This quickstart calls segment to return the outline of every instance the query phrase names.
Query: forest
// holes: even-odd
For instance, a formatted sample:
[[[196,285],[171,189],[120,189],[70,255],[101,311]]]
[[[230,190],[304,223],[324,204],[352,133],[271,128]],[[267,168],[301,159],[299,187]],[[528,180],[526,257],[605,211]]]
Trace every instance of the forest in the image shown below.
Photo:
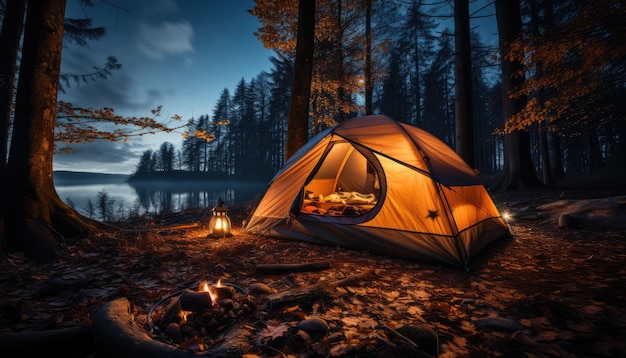
[[[113,56],[91,74],[62,74],[60,65],[65,42],[83,44],[106,35],[105,29],[92,27],[90,20],[65,18],[66,0],[2,0],[1,4],[0,64],[0,174],[0,351],[37,355],[88,356],[188,356],[192,353],[222,357],[418,356],[423,357],[526,356],[608,357],[624,355],[624,192],[626,47],[626,5],[621,0],[494,0],[498,46],[486,45],[470,25],[469,1],[435,2],[392,0],[257,0],[250,11],[262,24],[254,35],[276,54],[271,69],[224,91],[212,112],[193,119],[159,120],[160,107],[152,110],[153,117],[132,118],[116,115],[112,108],[80,108],[57,100],[59,91],[72,80],[106,80],[120,65]],[[474,257],[460,241],[441,244],[473,256],[464,271],[457,267],[378,254],[372,251],[294,241],[243,232],[250,207],[156,215],[116,226],[83,216],[60,199],[53,183],[52,162],[56,152],[99,139],[118,141],[159,131],[186,130],[182,149],[166,143],[143,154],[135,175],[184,171],[244,179],[273,176],[312,137],[351,118],[379,113],[428,131],[454,149],[469,166],[462,172],[473,178],[479,173],[488,185],[476,182],[486,203],[493,199],[493,218],[509,233]],[[231,216],[233,232],[217,237],[207,234],[218,213]],[[387,212],[397,223],[407,214],[437,228],[442,216],[436,209],[423,216],[405,212]],[[482,210],[439,200],[442,209],[459,217]],[[568,187],[568,180],[600,176],[583,189]],[[473,227],[453,235],[472,241]],[[439,28],[441,18],[452,20],[455,26]],[[437,193],[458,187],[435,184]],[[201,283],[223,295],[214,299]],[[389,226],[357,229],[385,232]],[[504,208],[515,214],[506,222]],[[92,0],[79,0],[89,9]]]
[[[543,184],[554,185],[566,176],[619,170],[624,153],[624,107],[620,100],[624,93],[623,79],[624,59],[619,39],[625,31],[619,22],[619,14],[608,12],[613,2],[583,3],[527,1],[520,8],[520,38],[501,39],[501,43],[512,42],[506,49],[483,43],[477,30],[469,29],[469,64],[471,91],[465,95],[472,100],[463,119],[470,122],[474,156],[465,159],[484,175],[489,176],[502,172],[505,162],[504,137],[513,130],[525,137],[519,149],[528,151],[524,170],[536,175]],[[441,18],[434,15],[446,11],[443,4],[380,2],[371,3],[370,35],[366,37],[365,14],[356,2],[345,2],[340,13],[331,7],[320,7],[316,31],[308,134],[309,138],[347,118],[369,113],[380,113],[427,130],[455,148],[458,132],[459,109],[454,106],[460,102],[456,69],[459,54],[454,42],[455,28],[440,28]],[[189,121],[188,135],[179,149],[166,142],[161,147],[144,152],[137,166],[135,176],[177,170],[243,178],[269,178],[284,164],[288,113],[294,61],[295,31],[285,18],[297,16],[294,6],[281,19],[272,11],[269,3],[259,2],[252,11],[266,25],[257,34],[267,47],[277,49],[272,68],[247,81],[243,78],[232,90],[224,89],[212,112]],[[504,119],[501,57],[509,58],[518,63],[516,85],[505,95],[520,106],[519,112],[508,121]],[[364,72],[364,58],[371,58],[369,75]],[[366,75],[371,87],[366,94],[364,84]],[[364,107],[364,97],[370,98],[371,107]],[[324,22],[338,26],[323,26]]]
[[[0,220],[0,241],[4,250],[26,249],[32,256],[54,256],[57,232],[71,237],[92,233],[100,224],[82,216],[59,199],[52,180],[52,160],[55,152],[98,139],[114,141],[185,126],[187,130],[183,148],[176,150],[167,142],[157,150],[144,152],[136,173],[175,170],[213,173],[222,177],[270,177],[308,138],[353,116],[381,113],[427,130],[450,145],[472,169],[491,179],[492,190],[558,185],[560,179],[587,173],[612,173],[622,168],[625,153],[624,84],[626,49],[622,44],[625,33],[626,6],[620,1],[495,1],[494,6],[499,39],[497,49],[485,46],[471,28],[468,1],[457,1],[453,9],[417,2],[406,3],[367,0],[303,2],[300,6],[291,1],[257,1],[250,11],[261,23],[256,35],[265,47],[275,49],[274,68],[248,81],[242,79],[232,94],[225,88],[211,115],[206,114],[185,124],[157,120],[160,108],[154,109],[152,118],[127,118],[115,114],[112,108],[88,109],[57,101],[57,93],[72,80],[104,80],[120,65],[114,57],[94,73],[70,76],[59,71],[64,42],[86,43],[106,35],[104,28],[91,28],[90,19],[65,19],[65,0],[28,4],[23,0],[2,1],[4,13],[0,38],[1,90],[0,125],[7,130],[0,134],[2,216]],[[435,13],[454,18],[454,29],[438,32]],[[98,124],[115,124],[114,130],[102,130]]]

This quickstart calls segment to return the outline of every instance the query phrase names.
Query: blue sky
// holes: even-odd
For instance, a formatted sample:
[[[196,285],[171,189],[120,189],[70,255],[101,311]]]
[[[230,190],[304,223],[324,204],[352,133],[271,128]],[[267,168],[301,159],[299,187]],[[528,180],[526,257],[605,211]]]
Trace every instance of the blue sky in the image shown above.
[[[90,41],[87,48],[72,46],[63,49],[62,72],[79,74],[92,72],[93,66],[103,67],[107,56],[116,56],[123,68],[116,71],[106,80],[71,85],[58,98],[78,106],[95,108],[108,107],[114,108],[116,113],[127,116],[151,116],[150,111],[160,105],[164,106],[160,118],[165,119],[175,114],[182,116],[184,122],[193,117],[211,113],[220,93],[225,87],[232,91],[242,78],[248,81],[271,68],[269,59],[273,54],[253,34],[259,27],[257,19],[246,11],[254,6],[254,0],[172,0],[94,1],[94,8],[82,8],[76,0],[68,0],[66,16],[73,18],[92,17],[95,25],[107,28],[107,35],[99,41]],[[75,145],[73,154],[56,154],[53,170],[64,170],[130,174],[134,171],[140,156],[147,149],[156,150],[165,141],[172,142],[178,150],[182,139],[180,132],[136,137],[125,143],[103,141],[82,145]]]
[[[77,106],[94,108],[111,107],[122,116],[151,116],[150,111],[160,105],[164,106],[160,118],[165,119],[176,114],[181,116],[183,122],[206,114],[211,115],[220,93],[227,87],[231,92],[242,78],[248,82],[263,71],[270,71],[273,51],[266,49],[254,35],[259,26],[257,19],[246,11],[254,7],[254,0],[94,0],[94,8],[82,8],[76,0],[68,0],[66,16],[72,18],[93,17],[93,25],[107,28],[107,35],[99,41],[90,41],[88,48],[72,46],[63,49],[62,72],[80,74],[92,72],[94,66],[103,67],[107,56],[115,56],[123,67],[104,80],[73,85],[58,97]],[[163,142],[171,142],[178,150],[182,141],[182,130],[174,133],[135,137],[124,143],[103,141],[73,146],[74,152],[70,154],[60,153],[55,155],[53,170],[63,170],[130,174],[134,171],[141,155],[146,149],[157,150]],[[483,8],[484,1],[470,2],[470,12],[477,17],[470,23],[473,29],[481,32],[487,42],[493,44],[497,42],[493,4]],[[450,18],[442,27],[453,29],[454,23]]]

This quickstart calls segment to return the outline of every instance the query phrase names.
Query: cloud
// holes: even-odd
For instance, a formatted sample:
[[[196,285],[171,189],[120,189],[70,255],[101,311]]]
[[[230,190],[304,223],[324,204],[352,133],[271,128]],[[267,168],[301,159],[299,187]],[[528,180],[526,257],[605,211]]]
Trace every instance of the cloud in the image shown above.
[[[106,80],[102,79],[76,82],[72,80],[67,84],[63,84],[64,92],[59,94],[59,99],[81,107],[100,108],[107,107],[114,108],[117,114],[126,115],[129,111],[132,115],[145,116],[151,116],[150,111],[163,101],[166,96],[158,89],[142,87],[129,73],[124,65],[121,70],[113,71]],[[74,74],[89,73],[88,65],[95,63],[94,58],[83,52],[71,48],[63,51],[63,74]]]
[[[135,168],[143,151],[142,146],[139,141],[131,142],[114,142],[98,140],[91,143],[79,144],[72,145],[73,153],[56,153],[54,157],[54,170],[87,171],[106,173],[121,173],[125,174]]]
[[[156,25],[152,25],[144,22],[139,23],[136,37],[136,41],[139,51],[147,56],[157,59],[161,59],[168,55],[187,54],[196,52],[191,44],[194,34],[192,26],[188,21],[184,20],[177,22],[168,22],[166,21]]]

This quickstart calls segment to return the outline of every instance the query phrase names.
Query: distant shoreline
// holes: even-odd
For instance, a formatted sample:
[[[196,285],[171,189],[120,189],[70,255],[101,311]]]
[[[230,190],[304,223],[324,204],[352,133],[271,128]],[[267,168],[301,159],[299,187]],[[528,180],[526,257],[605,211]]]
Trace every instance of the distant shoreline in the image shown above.
[[[126,183],[131,185],[136,184],[182,183],[180,182],[197,183],[201,183],[209,181],[220,182],[261,183],[265,183],[269,182],[270,178],[261,178],[251,179],[216,175],[214,174],[182,171],[159,172],[137,175],[84,172],[62,171],[53,171],[54,184],[58,186],[91,183]]]
[[[75,183],[125,183],[128,179],[129,175],[123,174],[98,173],[88,172],[59,171],[53,171],[53,177],[55,185],[67,185]]]

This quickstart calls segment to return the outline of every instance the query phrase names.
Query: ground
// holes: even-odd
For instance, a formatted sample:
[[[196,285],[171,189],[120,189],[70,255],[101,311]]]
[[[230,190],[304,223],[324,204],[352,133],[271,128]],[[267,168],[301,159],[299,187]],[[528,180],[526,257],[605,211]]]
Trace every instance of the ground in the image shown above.
[[[36,344],[41,337],[35,333],[67,330],[75,334],[90,324],[103,303],[124,297],[130,301],[135,326],[148,331],[148,315],[162,299],[178,291],[198,285],[203,280],[214,282],[218,280],[244,287],[260,282],[279,292],[357,277],[354,281],[337,286],[325,297],[287,307],[294,316],[258,316],[265,326],[254,325],[257,337],[246,354],[250,357],[393,356],[415,356],[415,349],[427,356],[450,357],[594,357],[626,356],[626,235],[624,214],[626,205],[624,188],[605,190],[596,187],[576,190],[540,189],[491,194],[500,209],[513,214],[510,223],[511,237],[500,240],[487,247],[472,261],[470,270],[411,261],[365,252],[255,236],[242,232],[241,225],[251,207],[230,208],[234,226],[232,237],[207,238],[205,212],[172,214],[149,223],[130,223],[122,230],[62,245],[62,260],[49,264],[36,264],[19,253],[3,256],[0,261],[0,349],[22,350],[24,354],[41,352],[48,353],[57,348],[48,338],[47,348]],[[287,328],[312,315],[323,319],[331,328],[323,341],[300,340],[298,345],[289,345]],[[330,268],[316,271],[273,274],[256,271],[259,264],[299,263],[328,262]],[[407,327],[427,327],[437,340],[433,349],[406,335]],[[94,345],[71,343],[59,348],[64,356],[98,356]],[[583,203],[595,203],[592,199],[612,197],[608,205],[579,205]]]

